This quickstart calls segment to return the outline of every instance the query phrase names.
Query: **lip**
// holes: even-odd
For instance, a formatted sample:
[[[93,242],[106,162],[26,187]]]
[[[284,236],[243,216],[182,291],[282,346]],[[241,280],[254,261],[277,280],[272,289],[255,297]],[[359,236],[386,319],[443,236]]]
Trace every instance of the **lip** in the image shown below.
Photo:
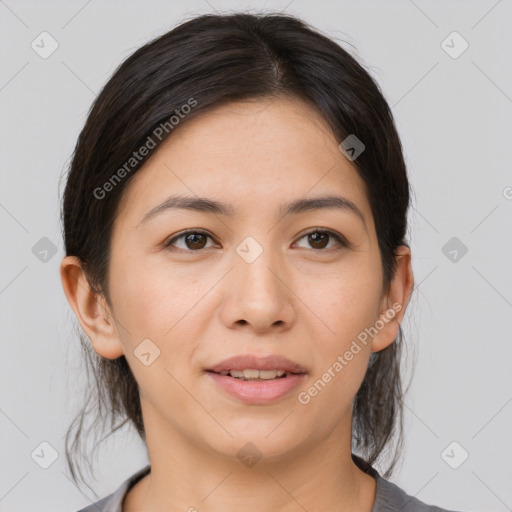
[[[276,355],[258,356],[250,354],[241,354],[229,358],[222,361],[207,369],[206,371],[218,373],[222,371],[251,369],[266,370],[281,370],[290,373],[304,374],[308,371],[299,364],[281,355]]]
[[[206,374],[227,394],[248,405],[262,405],[272,403],[285,397],[304,380],[308,372],[302,365],[283,356],[275,354],[264,356],[258,356],[250,354],[243,354],[231,357],[222,361],[207,369]],[[286,377],[265,381],[244,381],[230,376],[221,375],[219,372],[233,370],[243,370],[245,369],[270,370],[281,370],[287,372]]]
[[[205,373],[222,389],[231,396],[248,405],[265,405],[276,401],[285,397],[305,379],[307,373],[295,373],[283,378],[265,381],[246,381],[212,372]]]

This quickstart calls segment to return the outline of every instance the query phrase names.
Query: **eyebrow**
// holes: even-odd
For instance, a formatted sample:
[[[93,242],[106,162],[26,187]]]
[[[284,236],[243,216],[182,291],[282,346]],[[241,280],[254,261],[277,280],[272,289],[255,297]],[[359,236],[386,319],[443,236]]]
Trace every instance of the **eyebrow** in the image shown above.
[[[204,197],[191,197],[187,196],[173,195],[168,198],[162,203],[148,211],[142,218],[137,227],[160,214],[166,211],[177,209],[182,209],[232,217],[236,215],[236,210],[232,205],[226,204]],[[291,215],[295,215],[315,210],[324,209],[339,209],[356,215],[363,224],[365,231],[367,231],[367,227],[365,218],[360,209],[351,201],[341,196],[335,195],[324,195],[319,197],[309,198],[302,198],[290,203],[280,205],[279,209],[281,216]]]

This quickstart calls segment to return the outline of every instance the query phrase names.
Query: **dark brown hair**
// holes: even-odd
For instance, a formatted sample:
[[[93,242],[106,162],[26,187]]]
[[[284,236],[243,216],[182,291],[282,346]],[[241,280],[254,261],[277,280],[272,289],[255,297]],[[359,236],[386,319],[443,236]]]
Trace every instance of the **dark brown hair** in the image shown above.
[[[387,291],[396,267],[396,247],[409,244],[405,241],[409,200],[409,186],[401,145],[390,109],[378,86],[362,65],[336,42],[292,15],[235,13],[226,15],[205,15],[192,18],[137,50],[120,65],[93,103],[77,142],[67,176],[61,211],[66,254],[81,258],[91,288],[111,305],[108,283],[111,233],[124,189],[149,157],[171,133],[170,116],[179,116],[179,125],[215,107],[232,101],[258,99],[287,95],[299,98],[313,106],[327,122],[340,144],[348,135],[355,135],[366,147],[353,162],[365,185],[375,223],[383,270],[383,290]],[[353,449],[370,464],[380,459],[392,440],[396,441],[391,461],[384,475],[389,476],[398,459],[402,446],[403,394],[400,370],[402,328],[396,340],[383,351],[372,354],[366,376],[354,400]],[[76,466],[83,480],[78,457],[86,454],[82,446],[85,420],[91,413],[95,419],[86,434],[110,418],[110,435],[126,423],[132,424],[145,442],[145,436],[138,386],[124,356],[113,360],[100,357],[91,347],[90,341],[79,332],[86,364],[94,377],[94,385],[88,385],[86,403],[66,433],[66,456],[73,480],[77,482]],[[126,166],[134,152],[147,143],[149,136],[156,143],[149,154]],[[169,127],[159,140],[154,131],[163,126]],[[192,100],[196,102],[194,108],[182,109]]]

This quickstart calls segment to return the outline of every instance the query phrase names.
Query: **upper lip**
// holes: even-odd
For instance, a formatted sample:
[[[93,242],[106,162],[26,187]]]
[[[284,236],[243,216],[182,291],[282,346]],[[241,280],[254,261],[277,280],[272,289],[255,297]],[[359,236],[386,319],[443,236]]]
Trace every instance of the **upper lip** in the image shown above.
[[[207,369],[207,371],[218,373],[222,371],[251,369],[266,370],[280,370],[292,373],[306,373],[306,369],[299,364],[283,356],[277,355],[259,356],[248,354],[243,354],[231,357],[222,361]]]

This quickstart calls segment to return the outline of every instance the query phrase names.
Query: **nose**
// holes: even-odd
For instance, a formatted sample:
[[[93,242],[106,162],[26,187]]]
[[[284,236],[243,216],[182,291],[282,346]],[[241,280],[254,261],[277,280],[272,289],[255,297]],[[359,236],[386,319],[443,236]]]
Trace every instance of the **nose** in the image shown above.
[[[243,325],[249,325],[254,332],[263,333],[269,331],[281,331],[291,328],[295,315],[293,289],[289,273],[285,271],[284,263],[280,261],[277,255],[266,249],[252,262],[241,257],[238,253],[234,252],[232,262],[234,268],[226,277],[224,284],[224,298],[221,313],[221,318],[225,325],[231,328],[238,328]]]

